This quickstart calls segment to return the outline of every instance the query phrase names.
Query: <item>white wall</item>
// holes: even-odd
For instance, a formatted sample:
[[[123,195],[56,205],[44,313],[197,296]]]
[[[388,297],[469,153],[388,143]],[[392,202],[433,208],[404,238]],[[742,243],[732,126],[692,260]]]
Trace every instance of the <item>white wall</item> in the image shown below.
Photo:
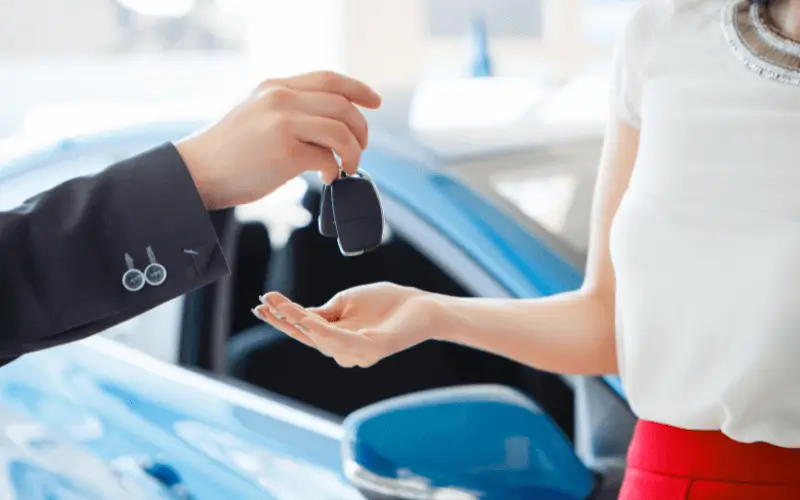
[[[172,56],[131,58],[29,58],[0,59],[0,136],[8,134],[23,124],[27,115],[36,108],[52,108],[71,103],[77,106],[85,103],[128,102],[133,106],[138,102],[176,102],[194,97],[202,102],[204,97],[236,96],[246,91],[256,83],[244,58],[213,57],[205,56],[192,58]],[[86,114],[92,110],[88,105]]]
[[[115,34],[114,26],[106,21],[113,18],[112,4],[107,0],[0,0],[0,54],[30,55],[43,52],[60,53],[91,50],[113,41]],[[76,8],[80,10],[80,16],[75,15]]]

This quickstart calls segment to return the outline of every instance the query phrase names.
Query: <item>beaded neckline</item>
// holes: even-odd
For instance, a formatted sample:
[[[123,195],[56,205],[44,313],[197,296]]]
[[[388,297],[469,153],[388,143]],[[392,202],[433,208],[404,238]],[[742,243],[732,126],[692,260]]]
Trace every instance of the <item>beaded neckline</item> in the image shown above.
[[[732,0],[723,7],[722,14],[722,30],[728,44],[737,58],[749,69],[762,77],[785,84],[800,86],[800,43],[783,36],[768,19],[767,0]]]

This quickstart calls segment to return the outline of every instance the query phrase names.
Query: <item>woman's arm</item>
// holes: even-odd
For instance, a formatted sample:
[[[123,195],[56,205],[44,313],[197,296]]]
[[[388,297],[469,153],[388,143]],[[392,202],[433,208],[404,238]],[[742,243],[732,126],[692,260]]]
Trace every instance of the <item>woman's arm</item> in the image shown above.
[[[609,236],[611,224],[630,179],[637,155],[639,140],[639,131],[623,120],[615,120],[607,128],[593,203],[591,233],[586,276],[583,286],[578,290],[541,299],[520,300],[506,299],[467,299],[436,295],[422,295],[430,316],[430,335],[434,338],[466,345],[498,354],[547,371],[577,374],[604,374],[617,372],[614,329],[614,299],[615,283],[609,250]]]

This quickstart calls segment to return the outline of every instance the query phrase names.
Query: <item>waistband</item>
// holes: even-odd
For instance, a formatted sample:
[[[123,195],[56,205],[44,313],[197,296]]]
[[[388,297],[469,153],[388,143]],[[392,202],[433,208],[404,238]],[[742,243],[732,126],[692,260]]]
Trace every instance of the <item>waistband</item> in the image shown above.
[[[628,467],[665,475],[726,482],[742,482],[760,484],[800,485],[800,449],[784,448],[765,443],[743,443],[735,441],[718,431],[690,431],[647,421],[638,421],[628,455]]]

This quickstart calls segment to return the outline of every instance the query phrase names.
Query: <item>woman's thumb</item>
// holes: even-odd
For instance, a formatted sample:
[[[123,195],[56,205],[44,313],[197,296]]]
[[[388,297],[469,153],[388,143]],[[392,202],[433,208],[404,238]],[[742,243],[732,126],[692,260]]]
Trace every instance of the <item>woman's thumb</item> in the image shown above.
[[[307,308],[308,311],[319,316],[327,321],[338,321],[341,317],[344,306],[344,298],[342,293],[339,293],[322,306]]]

